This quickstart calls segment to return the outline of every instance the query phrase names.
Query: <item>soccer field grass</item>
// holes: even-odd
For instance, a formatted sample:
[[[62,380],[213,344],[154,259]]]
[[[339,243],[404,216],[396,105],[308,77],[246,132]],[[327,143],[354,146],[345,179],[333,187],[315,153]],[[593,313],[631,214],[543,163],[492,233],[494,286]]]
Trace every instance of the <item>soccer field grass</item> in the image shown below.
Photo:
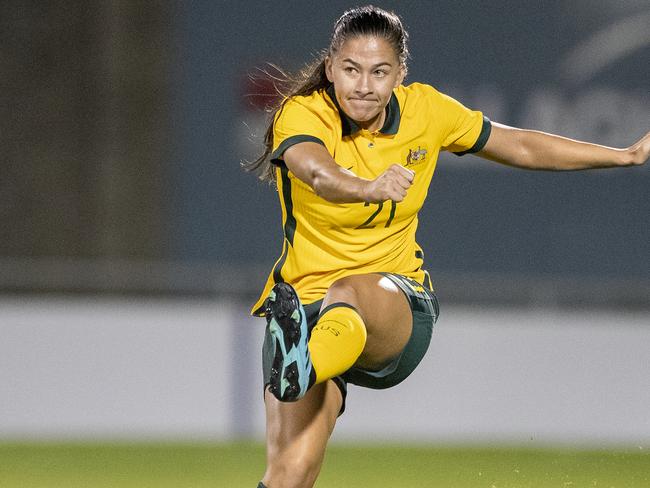
[[[601,451],[464,448],[407,447],[403,446],[334,445],[329,448],[324,466],[316,486],[320,488],[419,487],[445,487],[454,488],[477,487],[497,488],[514,487],[595,487],[638,488],[650,486],[650,453],[643,451]],[[255,488],[262,474],[264,463],[263,445],[249,443],[215,444],[72,444],[0,444],[0,486],[4,488],[46,488],[109,487],[168,488],[194,487]]]

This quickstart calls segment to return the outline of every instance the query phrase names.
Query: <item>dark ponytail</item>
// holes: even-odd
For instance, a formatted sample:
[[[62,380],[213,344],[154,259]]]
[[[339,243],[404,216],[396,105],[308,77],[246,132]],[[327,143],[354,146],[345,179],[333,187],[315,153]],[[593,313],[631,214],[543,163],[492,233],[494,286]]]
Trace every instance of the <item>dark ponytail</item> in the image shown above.
[[[328,88],[330,84],[325,71],[325,61],[327,57],[335,54],[347,39],[362,36],[370,36],[382,38],[389,42],[395,51],[400,62],[406,71],[406,61],[409,55],[407,45],[408,35],[397,15],[379,8],[370,5],[347,10],[337,21],[334,26],[329,48],[321,53],[316,59],[297,74],[289,74],[274,66],[280,76],[271,75],[268,71],[262,72],[273,80],[276,89],[282,100],[269,110],[269,119],[264,138],[264,151],[256,160],[243,163],[243,168],[247,171],[255,172],[260,179],[271,182],[275,182],[275,173],[273,165],[269,159],[273,146],[273,125],[276,114],[282,110],[288,99],[297,96],[308,96],[316,91]]]

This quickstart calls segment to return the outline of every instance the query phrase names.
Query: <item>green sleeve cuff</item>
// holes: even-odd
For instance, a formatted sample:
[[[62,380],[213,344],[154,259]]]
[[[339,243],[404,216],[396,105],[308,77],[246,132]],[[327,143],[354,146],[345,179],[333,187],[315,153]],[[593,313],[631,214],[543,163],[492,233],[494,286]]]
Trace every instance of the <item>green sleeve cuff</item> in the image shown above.
[[[304,142],[314,142],[325,146],[325,143],[320,139],[314,136],[306,135],[294,135],[282,141],[276,150],[271,153],[270,159],[271,163],[277,165],[282,165],[284,164],[281,158],[286,150],[290,147],[296,144]]]
[[[489,138],[491,131],[492,124],[490,120],[485,116],[483,116],[483,123],[481,131],[478,138],[473,146],[469,149],[465,151],[453,153],[458,156],[462,156],[468,154],[475,153],[483,149]]]

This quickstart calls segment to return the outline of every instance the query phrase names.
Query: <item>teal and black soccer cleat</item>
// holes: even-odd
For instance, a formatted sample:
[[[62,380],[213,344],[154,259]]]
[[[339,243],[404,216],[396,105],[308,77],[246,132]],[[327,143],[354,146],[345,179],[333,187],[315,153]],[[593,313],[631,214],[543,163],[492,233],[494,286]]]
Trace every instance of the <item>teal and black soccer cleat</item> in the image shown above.
[[[263,354],[264,370],[268,372],[269,391],[280,401],[289,402],[295,401],[303,397],[315,381],[315,372],[312,365],[308,348],[309,333],[306,321],[305,312],[295,291],[292,286],[286,283],[279,283],[274,286],[265,303],[267,326],[265,342]]]

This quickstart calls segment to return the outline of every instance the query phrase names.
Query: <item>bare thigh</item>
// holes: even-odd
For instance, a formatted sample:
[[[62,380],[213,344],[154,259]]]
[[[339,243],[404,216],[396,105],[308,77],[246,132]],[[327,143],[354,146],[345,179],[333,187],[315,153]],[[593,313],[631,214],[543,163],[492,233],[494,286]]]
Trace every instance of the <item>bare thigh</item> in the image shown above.
[[[266,421],[267,468],[263,481],[268,487],[305,487],[312,486],[320,470],[324,457],[326,446],[333,430],[342,404],[342,394],[333,381],[326,381],[311,388],[304,397],[293,403],[281,402],[266,390],[265,395]]]
[[[389,279],[382,275],[374,274],[354,275],[341,279],[332,284],[324,299],[322,308],[334,303],[343,302],[355,307],[364,321],[367,332],[367,340],[363,351],[355,366],[367,369],[378,369],[400,354],[406,345],[411,335],[412,329],[412,315],[409,303],[403,292]]]

